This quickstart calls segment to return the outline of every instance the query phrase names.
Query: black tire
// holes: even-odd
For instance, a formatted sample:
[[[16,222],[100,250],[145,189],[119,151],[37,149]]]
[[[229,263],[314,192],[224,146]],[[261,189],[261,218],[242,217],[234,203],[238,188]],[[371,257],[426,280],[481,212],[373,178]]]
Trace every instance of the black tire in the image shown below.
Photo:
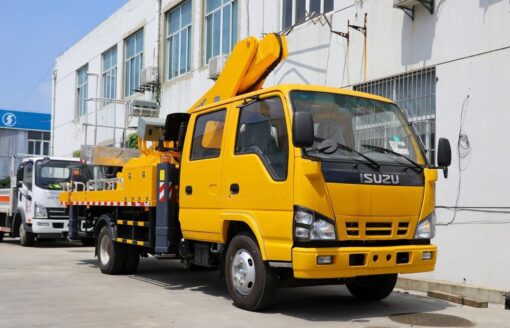
[[[345,284],[351,294],[356,298],[363,301],[376,301],[381,300],[385,298],[390,295],[394,288],[396,284],[397,278],[397,274],[390,274],[386,275],[382,275],[364,276],[356,277],[350,280]]]
[[[20,245],[24,247],[28,247],[33,246],[35,238],[33,233],[25,231],[25,229],[23,223],[21,223],[19,227]]]
[[[91,238],[87,238],[85,239],[81,239],[81,241],[82,245],[87,247],[94,246],[95,244],[95,239]]]
[[[102,273],[108,274],[112,275],[121,273],[123,269],[125,260],[125,254],[124,249],[122,244],[117,243],[113,241],[107,226],[103,226],[100,231],[98,236],[97,243],[97,247],[98,265]]]
[[[229,294],[233,301],[234,305],[240,308],[251,311],[259,311],[268,307],[274,303],[277,287],[277,277],[276,272],[267,265],[262,259],[259,247],[254,238],[250,234],[242,233],[235,236],[231,241],[227,250],[225,262],[225,273],[226,283]],[[243,267],[244,272],[249,272],[250,268],[254,271],[245,275],[243,280],[238,277],[243,278],[242,274],[235,274],[236,267]],[[234,258],[238,261],[234,264]]]
[[[139,264],[140,257],[140,253],[136,246],[128,245],[122,245],[124,248],[124,253],[125,259],[122,271],[122,273],[127,274],[132,274],[136,272]]]
[[[0,242],[2,242],[4,237],[4,232],[0,232]]]

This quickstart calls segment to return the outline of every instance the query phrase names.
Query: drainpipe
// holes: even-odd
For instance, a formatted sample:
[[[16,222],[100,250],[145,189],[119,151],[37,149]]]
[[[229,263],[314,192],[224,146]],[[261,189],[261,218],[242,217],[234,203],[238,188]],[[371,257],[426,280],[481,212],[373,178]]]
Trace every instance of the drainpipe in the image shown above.
[[[52,93],[51,114],[51,124],[50,145],[50,155],[54,157],[54,145],[55,125],[56,93],[57,71],[56,67],[53,71],[52,76]]]
[[[156,40],[155,53],[154,66],[156,67],[158,80],[161,80],[160,67],[160,47],[161,39],[160,41],[161,33],[161,7],[162,3],[161,0],[156,0]],[[155,100],[159,102],[160,95],[159,88],[158,86],[158,89],[154,90],[155,94]]]

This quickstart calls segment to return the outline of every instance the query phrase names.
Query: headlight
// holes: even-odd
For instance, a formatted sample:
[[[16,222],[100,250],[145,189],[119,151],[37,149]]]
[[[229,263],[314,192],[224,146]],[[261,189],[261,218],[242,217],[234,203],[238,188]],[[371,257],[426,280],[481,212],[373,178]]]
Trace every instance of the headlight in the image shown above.
[[[47,211],[45,207],[40,204],[36,203],[35,204],[35,218],[47,218]]]
[[[424,219],[420,221],[419,221],[415,234],[414,239],[431,239],[435,236],[435,232],[436,216],[434,210],[431,214]]]
[[[297,206],[295,206],[294,213],[294,239],[299,241],[322,240],[336,240],[336,232],[335,225],[333,221],[313,211]]]

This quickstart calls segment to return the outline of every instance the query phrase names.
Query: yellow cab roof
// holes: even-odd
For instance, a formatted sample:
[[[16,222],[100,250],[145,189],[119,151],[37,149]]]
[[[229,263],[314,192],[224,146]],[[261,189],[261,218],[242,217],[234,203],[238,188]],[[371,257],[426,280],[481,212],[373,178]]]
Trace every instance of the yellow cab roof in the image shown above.
[[[201,112],[211,108],[214,108],[247,98],[254,97],[262,94],[279,91],[287,94],[291,91],[295,90],[327,92],[359,97],[376,100],[388,103],[394,103],[393,101],[387,98],[372,94],[352,90],[340,88],[316,85],[294,84],[283,84],[261,89],[253,92],[247,93],[234,97],[200,107],[189,111],[191,113]]]

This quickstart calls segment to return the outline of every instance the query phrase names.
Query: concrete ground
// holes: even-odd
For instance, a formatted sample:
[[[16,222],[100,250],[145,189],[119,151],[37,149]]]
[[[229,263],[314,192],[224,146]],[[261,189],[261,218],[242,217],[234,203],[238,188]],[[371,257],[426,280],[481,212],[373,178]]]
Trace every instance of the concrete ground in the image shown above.
[[[0,245],[0,327],[193,327],[197,326],[218,327],[345,327],[368,327],[372,328],[421,326],[438,327],[510,327],[510,312],[499,305],[489,305],[489,309],[477,309],[429,298],[423,295],[406,293],[397,291],[385,300],[377,303],[364,303],[355,301],[343,286],[330,286],[284,289],[279,291],[277,302],[271,310],[263,313],[253,313],[241,310],[233,306],[223,282],[218,279],[217,271],[191,271],[181,268],[177,261],[142,259],[137,275],[109,276],[100,273],[95,263],[93,248],[65,242],[41,243],[30,249],[19,246],[17,241],[7,238]]]

